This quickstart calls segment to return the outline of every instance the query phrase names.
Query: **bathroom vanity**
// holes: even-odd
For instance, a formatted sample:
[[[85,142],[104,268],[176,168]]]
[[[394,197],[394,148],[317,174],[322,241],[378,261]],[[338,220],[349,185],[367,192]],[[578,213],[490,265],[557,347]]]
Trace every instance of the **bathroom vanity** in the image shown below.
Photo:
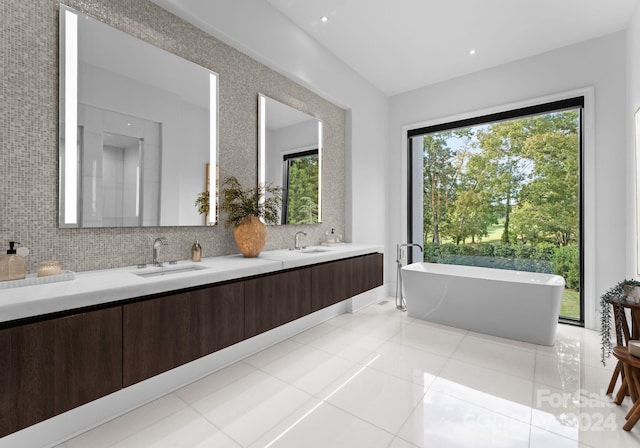
[[[192,269],[192,263],[182,262],[175,266],[143,269],[129,268],[79,273],[73,281],[3,290],[0,294],[0,436],[4,436],[193,361],[382,285],[383,281],[383,256],[377,246],[347,245],[306,251],[267,251],[254,260],[235,256],[205,259]]]

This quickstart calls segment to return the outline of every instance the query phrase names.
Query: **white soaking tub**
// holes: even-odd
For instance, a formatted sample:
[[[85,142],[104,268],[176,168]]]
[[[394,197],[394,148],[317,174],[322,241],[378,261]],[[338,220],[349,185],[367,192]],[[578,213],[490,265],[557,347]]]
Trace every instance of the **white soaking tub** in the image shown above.
[[[556,275],[467,266],[440,264],[419,262],[403,267],[402,272],[406,305],[409,316],[476,332],[548,346],[554,345],[557,326],[565,281],[561,276]]]

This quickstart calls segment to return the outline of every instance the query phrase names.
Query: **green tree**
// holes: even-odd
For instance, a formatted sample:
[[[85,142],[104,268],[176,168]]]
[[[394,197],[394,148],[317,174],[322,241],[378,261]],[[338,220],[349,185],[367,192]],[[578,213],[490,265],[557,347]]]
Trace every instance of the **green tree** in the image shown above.
[[[479,145],[482,149],[481,153],[491,167],[490,174],[486,186],[493,194],[496,202],[502,210],[502,216],[504,216],[504,228],[501,240],[506,243],[511,242],[510,226],[511,215],[515,200],[519,192],[530,164],[521,157],[524,144],[530,132],[525,119],[520,119],[495,123],[478,130],[477,134]]]
[[[464,168],[461,173],[456,189],[456,198],[453,205],[450,220],[451,224],[448,229],[448,233],[456,244],[464,243],[467,238],[471,238],[471,244],[475,242],[488,234],[488,229],[491,224],[497,223],[498,217],[495,206],[495,202],[490,190],[485,186],[490,176],[491,166],[487,163],[487,159],[476,153],[472,154],[469,149],[465,148],[460,151],[464,154]],[[474,134],[469,134],[470,139]]]
[[[426,241],[430,229],[432,242],[441,244],[441,226],[448,223],[448,211],[455,198],[457,183],[464,164],[464,158],[456,157],[456,153],[449,146],[448,141],[452,136],[463,137],[469,133],[467,129],[448,131],[424,135],[423,141],[423,216]]]
[[[286,195],[287,209],[287,217],[286,222],[290,224],[312,224],[318,222],[318,210],[317,206],[318,202],[318,157],[315,155],[311,156],[300,157],[289,160],[288,175],[288,188]],[[311,206],[315,203],[315,207]]]
[[[532,227],[531,221],[537,221],[537,241],[547,240],[559,246],[565,246],[578,243],[579,221],[579,119],[577,110],[570,110],[536,117],[536,132],[526,140],[523,150],[523,156],[531,159],[534,163],[526,185],[522,189],[520,196],[520,208],[534,210],[535,214],[530,214],[528,226]]]

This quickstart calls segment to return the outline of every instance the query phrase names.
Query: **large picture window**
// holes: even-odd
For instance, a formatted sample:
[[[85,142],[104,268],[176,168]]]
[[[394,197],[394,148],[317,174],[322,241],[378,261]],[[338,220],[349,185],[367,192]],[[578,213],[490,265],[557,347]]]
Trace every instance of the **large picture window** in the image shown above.
[[[582,292],[582,233],[581,178],[582,119],[583,97],[417,129],[409,131],[409,230],[410,240],[424,245],[424,260],[429,262],[470,265],[523,271],[552,273],[564,276],[566,283],[560,318],[580,324],[584,322]]]

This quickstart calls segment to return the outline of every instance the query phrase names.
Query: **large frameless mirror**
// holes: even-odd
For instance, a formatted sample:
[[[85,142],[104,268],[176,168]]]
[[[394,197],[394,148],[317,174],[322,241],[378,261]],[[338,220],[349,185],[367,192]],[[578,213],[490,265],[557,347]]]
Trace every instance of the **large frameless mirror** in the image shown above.
[[[60,60],[59,227],[118,227],[195,226],[215,223],[217,197],[212,193],[209,214],[201,216],[194,202],[202,191],[217,191],[217,125],[218,83],[217,74],[62,5],[60,9]]]
[[[261,94],[258,96],[259,126],[259,141],[258,182],[283,188],[282,205],[279,220],[280,224],[316,224],[321,222],[322,122],[307,114],[266,96]]]

